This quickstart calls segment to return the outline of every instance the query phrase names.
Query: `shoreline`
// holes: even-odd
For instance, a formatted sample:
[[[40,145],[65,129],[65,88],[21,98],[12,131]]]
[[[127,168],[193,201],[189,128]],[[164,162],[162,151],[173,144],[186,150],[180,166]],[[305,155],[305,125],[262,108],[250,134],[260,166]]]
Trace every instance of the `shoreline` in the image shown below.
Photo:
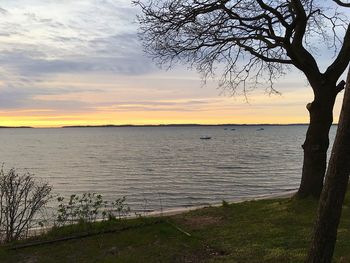
[[[123,219],[134,219],[140,217],[138,216],[145,217],[157,217],[172,216],[181,214],[196,210],[205,208],[210,207],[217,207],[222,206],[222,202],[218,203],[209,204],[201,205],[196,205],[188,207],[183,207],[173,208],[161,211],[158,210],[154,211],[137,214],[123,217]],[[289,190],[291,191],[279,192],[281,193],[267,194],[259,195],[252,197],[244,197],[232,199],[227,201],[230,204],[241,203],[249,201],[253,201],[264,200],[279,198],[288,198],[293,196],[298,190]],[[36,227],[29,229],[28,237],[38,236],[47,233],[54,226],[48,226],[44,227]],[[97,219],[96,222],[102,222],[104,219]]]
[[[208,207],[217,207],[222,206],[222,202],[218,203],[217,203],[194,206],[186,207],[182,207],[169,209],[162,211],[156,210],[158,211],[147,212],[142,215],[142,216],[147,217],[170,216],[177,215],[199,209],[202,209]],[[288,198],[293,196],[297,191],[298,190],[289,190],[291,191],[279,192],[281,193],[267,194],[259,195],[252,197],[244,197],[232,199],[227,201],[230,204],[241,203],[249,201],[253,201],[264,200],[279,198]],[[138,216],[131,216],[125,218],[131,218],[135,218]]]

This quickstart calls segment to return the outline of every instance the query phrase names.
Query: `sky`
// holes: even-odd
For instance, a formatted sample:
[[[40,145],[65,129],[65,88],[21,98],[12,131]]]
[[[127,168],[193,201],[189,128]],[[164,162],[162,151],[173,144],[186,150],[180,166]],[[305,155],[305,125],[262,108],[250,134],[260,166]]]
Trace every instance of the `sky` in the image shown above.
[[[169,70],[161,69],[149,58],[145,55],[137,34],[138,25],[136,19],[137,9],[127,0],[2,0],[0,7],[0,126],[17,126],[56,127],[70,125],[139,124],[183,124],[188,123],[211,124],[236,123],[307,123],[309,118],[305,105],[313,99],[311,89],[301,72],[292,71],[275,83],[275,88],[282,93],[278,95],[268,95],[264,89],[248,93],[248,102],[244,96],[232,96],[231,91],[218,88],[218,82],[210,79],[204,87],[198,73],[184,65],[176,65]],[[335,121],[338,120],[340,103],[342,95],[339,95],[335,110]]]

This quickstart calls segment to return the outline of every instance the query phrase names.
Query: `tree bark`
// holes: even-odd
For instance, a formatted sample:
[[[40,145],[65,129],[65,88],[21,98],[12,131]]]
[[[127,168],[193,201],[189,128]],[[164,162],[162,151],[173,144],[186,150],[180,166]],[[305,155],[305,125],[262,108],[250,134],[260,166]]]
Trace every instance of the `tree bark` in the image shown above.
[[[322,93],[315,96],[315,100],[307,105],[310,116],[310,123],[307,132],[305,141],[302,146],[304,151],[304,157],[301,182],[297,195],[299,197],[303,198],[308,196],[312,196],[318,199],[320,196],[323,186],[324,177],[326,169],[327,157],[327,152],[329,145],[329,133],[333,120],[333,109],[337,93],[335,92],[336,88],[335,85],[331,85],[332,89],[323,87],[317,90],[322,90]]]
[[[325,185],[322,193],[317,217],[312,238],[312,244],[308,254],[307,263],[327,263],[331,262],[337,237],[337,230],[339,223],[342,209],[342,205],[344,200],[348,183],[350,171],[350,82],[350,70],[348,75],[346,88],[339,122],[336,137],[327,171]]]

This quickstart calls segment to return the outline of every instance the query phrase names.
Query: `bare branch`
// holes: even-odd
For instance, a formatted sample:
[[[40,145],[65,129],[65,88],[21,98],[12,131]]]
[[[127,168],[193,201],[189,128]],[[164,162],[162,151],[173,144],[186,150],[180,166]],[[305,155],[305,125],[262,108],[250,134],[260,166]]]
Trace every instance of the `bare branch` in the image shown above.
[[[330,78],[337,80],[345,70],[349,63],[350,59],[350,25],[349,25],[346,32],[341,50],[340,50],[338,55],[334,61],[328,68],[324,74]]]
[[[338,93],[342,91],[345,87],[346,83],[343,79],[338,85],[337,83],[336,90],[337,94]]]
[[[333,0],[334,2],[341,6],[346,7],[350,7],[350,3],[346,3],[342,1],[338,0]]]
[[[339,32],[348,22],[334,9],[330,10],[312,0],[223,0],[219,1],[211,0],[200,1],[196,0],[138,0],[133,2],[141,8],[142,14],[138,18],[140,25],[140,37],[144,44],[145,51],[161,65],[179,62],[188,64],[196,68],[204,78],[215,75],[215,71],[221,71],[222,75],[220,85],[231,89],[234,94],[238,88],[245,94],[247,86],[256,87],[260,84],[268,85],[274,91],[272,84],[279,77],[284,74],[286,69],[293,65],[304,73],[313,87],[320,83],[323,76],[315,59],[312,43],[318,35],[336,54],[338,46],[342,44],[342,39],[338,36]],[[336,84],[340,72],[345,70],[344,66],[350,60],[345,49],[348,44],[344,44],[338,55],[339,59],[333,63],[337,69],[332,80]]]

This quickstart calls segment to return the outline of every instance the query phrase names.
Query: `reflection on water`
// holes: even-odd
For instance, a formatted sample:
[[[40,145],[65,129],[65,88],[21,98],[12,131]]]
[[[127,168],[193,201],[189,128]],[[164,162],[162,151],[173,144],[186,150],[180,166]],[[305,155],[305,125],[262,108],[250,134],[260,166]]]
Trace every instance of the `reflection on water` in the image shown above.
[[[243,126],[234,129],[221,127],[141,127],[95,128],[37,129],[0,129],[0,162],[4,162],[6,168],[14,167],[25,169],[53,185],[55,192],[64,195],[89,191],[100,193],[107,199],[125,196],[131,207],[135,209],[147,208],[156,210],[170,208],[204,204],[245,197],[281,192],[297,188],[300,180],[302,157],[302,150],[300,146],[303,142],[307,126],[265,126],[263,130],[257,131],[259,127]],[[211,136],[211,140],[200,140],[204,136]],[[333,126],[332,137],[335,131]]]

